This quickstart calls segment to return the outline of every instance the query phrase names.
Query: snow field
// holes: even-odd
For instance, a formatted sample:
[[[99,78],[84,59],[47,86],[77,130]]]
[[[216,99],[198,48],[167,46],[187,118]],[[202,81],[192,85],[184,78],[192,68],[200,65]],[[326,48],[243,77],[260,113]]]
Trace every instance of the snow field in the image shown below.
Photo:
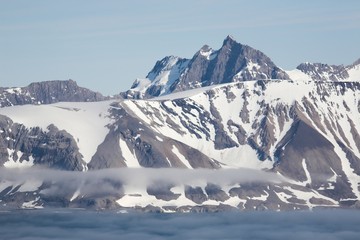
[[[15,122],[20,123],[30,128],[40,126],[44,131],[50,124],[54,124],[60,130],[65,130],[73,136],[79,148],[80,152],[83,156],[83,160],[88,163],[96,152],[97,148],[102,142],[109,131],[107,125],[113,123],[112,119],[108,117],[108,110],[112,101],[105,101],[103,102],[64,102],[46,105],[28,105],[0,108],[0,114],[5,115],[12,119]]]

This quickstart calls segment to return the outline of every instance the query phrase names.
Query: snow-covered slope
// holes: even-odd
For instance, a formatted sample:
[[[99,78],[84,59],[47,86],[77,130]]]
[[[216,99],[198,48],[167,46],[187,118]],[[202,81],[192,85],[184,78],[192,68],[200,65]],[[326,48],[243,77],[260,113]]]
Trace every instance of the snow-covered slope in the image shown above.
[[[149,73],[145,79],[138,79],[134,82],[132,87],[127,93],[127,98],[143,98],[148,95],[152,95],[156,96],[163,95],[171,93],[173,89],[171,89],[172,85],[179,79],[182,72],[188,67],[190,60],[177,57],[173,56],[169,56],[157,62],[153,69]]]
[[[358,84],[352,83],[348,86],[334,83],[319,83],[311,81],[274,81],[270,82],[258,81],[220,85],[215,87],[203,88],[173,94],[147,101],[126,100],[119,103],[119,108],[126,109],[128,113],[150,126],[153,131],[185,143],[192,147],[199,149],[207,155],[226,165],[235,166],[251,166],[252,159],[257,162],[256,150],[250,147],[247,152],[239,141],[239,131],[245,138],[255,137],[254,142],[258,145],[267,145],[267,155],[273,160],[275,147],[290,128],[295,119],[291,119],[291,110],[294,111],[295,106],[304,112],[309,102],[326,116],[331,116],[336,112],[341,113],[345,111],[355,125],[356,130],[360,127],[356,121],[358,114],[357,105],[358,94]],[[261,139],[260,129],[263,125],[263,120],[270,121],[272,132],[269,133],[273,139],[270,146],[266,143],[261,143],[266,139]],[[217,146],[215,141],[220,130],[231,147]],[[336,120],[342,128],[349,125],[347,118],[340,118]],[[356,149],[354,140],[346,140],[352,143],[351,148]],[[337,96],[341,90],[348,95]],[[308,121],[314,121],[313,117],[307,115]],[[248,157],[241,159],[241,153]],[[333,109],[336,105],[341,109]],[[227,141],[222,139],[221,144]],[[171,127],[167,122],[172,122]],[[266,165],[266,161],[260,163]],[[189,97],[190,93],[195,95]],[[351,104],[352,108],[347,110]],[[234,151],[239,152],[234,155]],[[329,122],[334,121],[330,118]]]
[[[360,81],[360,59],[358,60],[351,65],[349,66],[347,66],[347,71],[349,76],[348,80],[353,81]]]
[[[109,131],[108,126],[113,120],[109,117],[108,109],[113,101],[104,101],[100,102],[83,103],[79,102],[66,102],[44,105],[28,105],[0,108],[0,115],[4,115],[12,119],[14,122],[22,124],[28,128],[40,127],[45,131],[51,123],[61,130],[64,130],[71,134],[76,141],[80,151],[83,156],[83,160],[88,163],[93,155],[95,154],[97,148],[104,140]]]

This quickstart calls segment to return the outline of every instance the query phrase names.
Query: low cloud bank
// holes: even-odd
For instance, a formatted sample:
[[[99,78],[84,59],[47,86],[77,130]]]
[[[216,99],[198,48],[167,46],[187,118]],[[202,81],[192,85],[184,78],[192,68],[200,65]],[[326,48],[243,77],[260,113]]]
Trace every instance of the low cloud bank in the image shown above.
[[[123,185],[129,185],[133,187],[143,188],[147,186],[166,185],[188,185],[197,186],[206,185],[206,183],[210,183],[222,186],[253,182],[283,182],[282,178],[276,174],[250,169],[226,169],[214,170],[198,169],[194,170],[184,169],[173,169],[169,168],[165,169],[132,169],[126,168],[101,170],[85,172],[74,172],[32,168],[33,169],[6,169],[0,169],[0,180],[3,182],[12,182],[18,184],[26,183],[28,185],[32,183],[38,184],[44,182],[49,183],[49,187],[41,192],[45,194],[68,193],[70,194],[80,188],[82,193],[90,195],[97,194],[108,194],[120,191]]]
[[[75,182],[88,181],[92,182],[97,181],[109,180],[120,181],[126,184],[142,184],[140,185],[161,181],[165,181],[174,184],[179,184],[183,183],[188,184],[195,184],[203,181],[221,185],[226,184],[250,182],[280,182],[285,180],[276,174],[250,169],[222,169],[218,170],[196,169],[197,170],[164,168],[159,169],[141,168],[137,169],[125,168],[100,170],[84,172],[61,171],[45,169],[8,169],[2,168],[0,171],[0,180],[17,181],[26,181],[30,179],[36,180],[62,182],[75,181]]]

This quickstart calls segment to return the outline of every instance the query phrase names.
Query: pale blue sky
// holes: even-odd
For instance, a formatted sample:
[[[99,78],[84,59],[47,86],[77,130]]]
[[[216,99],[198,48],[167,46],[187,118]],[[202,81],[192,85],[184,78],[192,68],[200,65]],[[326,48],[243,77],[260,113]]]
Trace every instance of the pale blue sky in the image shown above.
[[[221,46],[223,39],[230,34],[239,42],[249,45],[264,52],[279,66],[285,69],[293,69],[300,63],[305,61],[347,65],[360,58],[360,1],[356,0],[339,1],[331,0],[261,0],[255,1],[227,0],[60,0],[0,0],[0,86],[24,86],[35,81],[73,79],[80,85],[109,95],[128,89],[136,77],[144,78],[158,60],[170,54],[189,58],[205,44],[217,49]]]

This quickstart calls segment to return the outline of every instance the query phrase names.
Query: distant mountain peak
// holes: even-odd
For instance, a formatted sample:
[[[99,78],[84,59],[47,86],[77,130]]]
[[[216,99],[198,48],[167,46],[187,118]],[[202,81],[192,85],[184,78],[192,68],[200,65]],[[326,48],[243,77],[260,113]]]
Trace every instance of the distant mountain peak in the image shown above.
[[[199,51],[195,53],[192,59],[188,59],[167,57],[157,62],[144,81],[136,81],[130,90],[121,94],[126,98],[149,98],[176,92],[207,86],[233,82],[264,79],[289,79],[289,76],[272,62],[270,58],[263,53],[246,45],[236,42],[232,36],[228,35],[225,39],[221,48],[216,51],[207,45],[202,46]],[[144,86],[139,93],[139,85]]]
[[[231,35],[226,35],[228,36],[224,39],[224,43],[231,42],[236,42],[235,38]]]
[[[47,104],[59,102],[72,102],[79,101],[83,102],[94,101],[99,101],[107,99],[103,95],[97,92],[92,91],[86,88],[79,87],[75,80],[70,79],[68,80],[54,80],[39,82],[34,82],[25,87],[0,88],[0,107],[4,107],[16,105],[33,104]]]
[[[202,51],[208,51],[212,49],[210,46],[205,44],[206,45],[202,45],[204,46],[199,50]]]
[[[208,60],[211,60],[215,58],[216,56],[217,51],[213,49],[209,46],[208,45],[204,45],[198,52],[198,53],[194,55],[200,55],[204,57]]]

